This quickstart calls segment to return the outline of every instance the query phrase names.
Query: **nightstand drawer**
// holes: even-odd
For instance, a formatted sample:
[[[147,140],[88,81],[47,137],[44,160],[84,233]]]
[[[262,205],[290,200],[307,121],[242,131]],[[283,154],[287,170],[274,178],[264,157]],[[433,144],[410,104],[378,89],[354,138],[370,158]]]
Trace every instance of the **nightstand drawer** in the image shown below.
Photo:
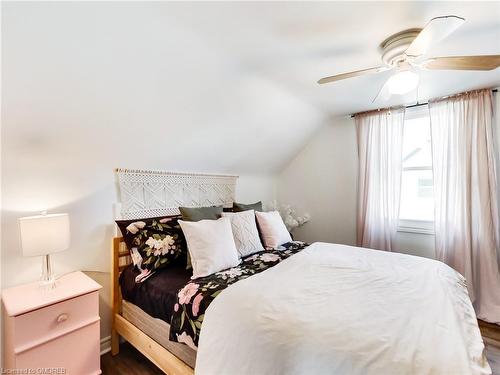
[[[98,292],[96,291],[67,300],[24,314],[14,317],[14,328],[16,332],[14,342],[14,351],[17,355],[27,350],[82,327],[87,326],[99,320],[98,303]]]
[[[23,352],[16,357],[16,367],[20,369],[35,369],[53,368],[60,369],[60,372],[52,372],[52,374],[79,375],[91,375],[100,374],[100,364],[99,345],[95,345],[95,340],[99,338],[99,321],[92,324],[76,330],[68,334],[63,335],[58,339],[49,341],[32,349]],[[45,372],[28,372],[35,374],[41,374]]]

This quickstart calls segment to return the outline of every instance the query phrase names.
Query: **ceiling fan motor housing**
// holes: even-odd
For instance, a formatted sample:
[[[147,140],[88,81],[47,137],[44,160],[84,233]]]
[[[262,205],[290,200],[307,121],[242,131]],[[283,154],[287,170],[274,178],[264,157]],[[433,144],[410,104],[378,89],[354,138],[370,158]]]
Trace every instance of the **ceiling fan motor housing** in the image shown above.
[[[423,29],[415,28],[400,32],[390,36],[386,39],[380,44],[380,48],[382,52],[382,61],[386,64],[390,66],[398,66],[402,63],[406,62],[412,58],[406,55],[405,52],[413,41]]]

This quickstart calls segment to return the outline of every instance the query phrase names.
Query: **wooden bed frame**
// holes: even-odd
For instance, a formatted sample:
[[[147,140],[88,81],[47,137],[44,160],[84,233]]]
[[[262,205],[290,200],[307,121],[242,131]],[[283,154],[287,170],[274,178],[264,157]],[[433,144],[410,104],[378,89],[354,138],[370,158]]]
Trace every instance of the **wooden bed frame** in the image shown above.
[[[111,282],[112,304],[112,321],[111,344],[111,353],[113,356],[119,354],[119,346],[120,336],[126,340],[164,372],[169,375],[194,375],[194,369],[189,366],[184,362],[166,349],[127,320],[121,315],[122,307],[122,300],[119,282],[119,278],[120,274],[125,267],[131,263],[131,258],[122,237],[114,237],[112,244],[112,259]]]
[[[220,205],[231,207],[235,199],[236,187],[238,176],[215,174],[123,169],[117,168],[115,172],[117,182],[119,202],[115,209],[115,219],[138,219],[180,214],[179,206],[198,207]],[[112,244],[112,268],[111,273],[112,315],[111,352],[115,356],[119,351],[119,341],[121,336],[136,348],[163,371],[170,375],[193,375],[195,370],[166,349],[122,316],[122,302],[119,281],[120,274],[125,267],[133,262],[131,258],[122,237],[114,237]]]

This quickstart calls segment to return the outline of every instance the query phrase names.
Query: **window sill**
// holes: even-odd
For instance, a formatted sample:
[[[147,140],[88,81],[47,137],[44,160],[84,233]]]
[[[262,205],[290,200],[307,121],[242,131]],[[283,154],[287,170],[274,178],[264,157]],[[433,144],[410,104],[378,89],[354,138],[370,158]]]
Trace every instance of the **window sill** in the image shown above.
[[[401,219],[398,226],[397,231],[399,232],[412,233],[430,235],[435,235],[434,228],[434,222],[430,221],[408,220]]]
[[[399,228],[398,226],[397,232],[410,233],[418,234],[433,235],[435,234],[434,230],[430,229],[419,228],[405,227],[400,226]]]

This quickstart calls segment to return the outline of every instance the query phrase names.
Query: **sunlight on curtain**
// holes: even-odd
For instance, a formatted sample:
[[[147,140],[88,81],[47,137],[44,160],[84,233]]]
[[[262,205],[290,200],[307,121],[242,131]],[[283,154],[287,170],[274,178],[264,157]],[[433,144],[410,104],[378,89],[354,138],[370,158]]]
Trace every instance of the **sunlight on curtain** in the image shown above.
[[[357,222],[357,246],[392,251],[397,230],[401,179],[403,130],[404,122],[404,109],[386,110],[356,115],[355,119],[357,136],[359,165],[358,172],[358,199]]]
[[[492,123],[493,107],[491,90],[482,90],[430,103],[434,179],[435,211],[436,253],[438,259],[448,264],[466,277],[470,296],[479,318],[491,322],[500,323],[500,275],[497,254],[499,250],[499,233],[497,193],[497,180],[493,144],[494,140]]]

